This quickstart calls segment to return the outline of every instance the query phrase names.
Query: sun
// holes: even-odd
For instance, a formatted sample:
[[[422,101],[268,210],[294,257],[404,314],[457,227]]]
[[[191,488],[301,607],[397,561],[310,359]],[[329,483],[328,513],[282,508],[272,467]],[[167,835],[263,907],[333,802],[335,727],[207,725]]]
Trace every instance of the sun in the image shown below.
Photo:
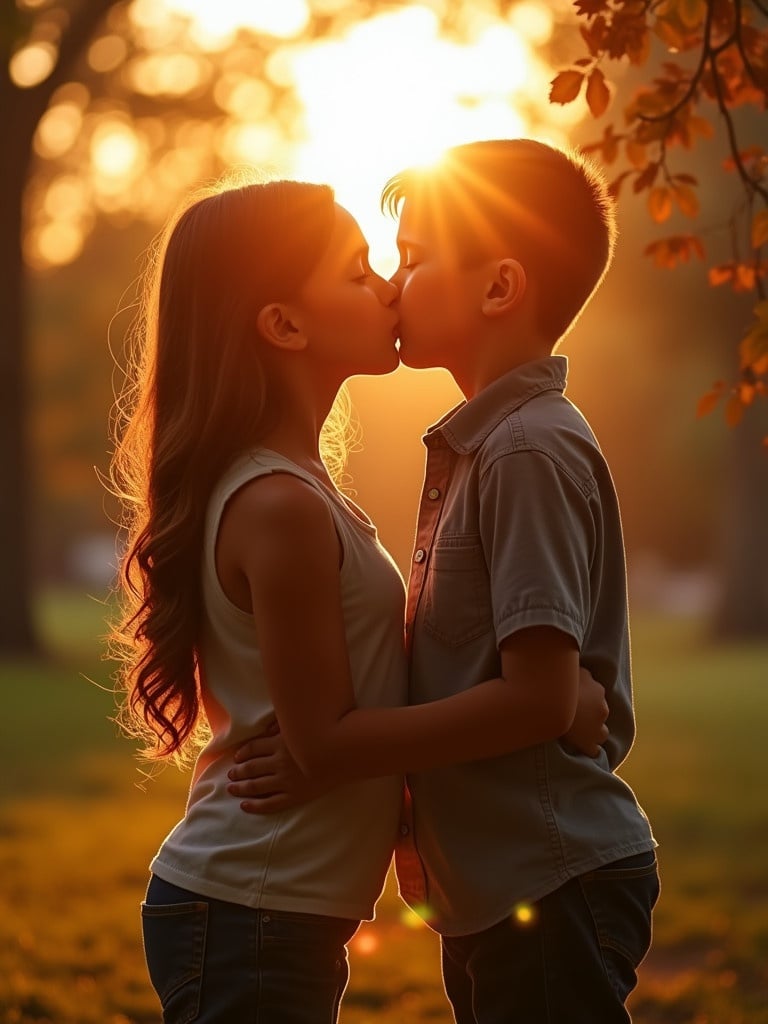
[[[426,6],[414,5],[368,19],[349,29],[343,38],[316,42],[299,50],[292,58],[292,73],[303,108],[303,135],[292,171],[293,176],[333,184],[338,200],[356,216],[371,245],[372,264],[384,275],[395,269],[394,228],[378,211],[378,194],[389,176],[407,165],[435,161],[446,147],[477,139],[521,136],[530,133],[523,112],[532,96],[545,96],[549,70],[536,59],[534,42],[525,37],[526,24],[539,44],[546,28],[547,8],[528,4],[530,17],[513,23],[478,13],[466,26],[464,43],[441,37],[438,16]]]

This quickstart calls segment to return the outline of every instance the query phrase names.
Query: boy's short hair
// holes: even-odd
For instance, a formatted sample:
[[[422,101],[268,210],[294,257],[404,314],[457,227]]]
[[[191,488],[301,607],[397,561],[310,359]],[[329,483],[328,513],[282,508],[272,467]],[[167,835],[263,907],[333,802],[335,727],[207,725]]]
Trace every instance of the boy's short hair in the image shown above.
[[[601,281],[611,261],[616,235],[614,204],[603,175],[578,153],[567,153],[531,139],[476,141],[449,149],[437,165],[409,168],[391,177],[382,190],[381,207],[396,216],[402,201],[411,201],[430,218],[441,244],[454,246],[460,262],[465,263],[491,256],[516,258],[522,264],[538,298],[538,328],[554,343],[568,331]]]

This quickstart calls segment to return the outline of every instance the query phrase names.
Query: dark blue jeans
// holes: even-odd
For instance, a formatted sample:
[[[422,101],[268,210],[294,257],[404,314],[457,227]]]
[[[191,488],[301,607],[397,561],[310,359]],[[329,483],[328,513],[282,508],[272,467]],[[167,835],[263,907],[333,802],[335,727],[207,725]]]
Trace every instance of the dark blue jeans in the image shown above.
[[[255,909],[201,896],[152,876],[141,910],[145,953],[149,976],[162,1004],[163,1024],[334,1024],[349,974],[346,945],[360,922],[300,913]]]
[[[477,934],[442,939],[443,980],[458,1024],[627,1024],[631,1019],[624,1003],[636,984],[636,970],[650,947],[652,910],[659,895],[659,880],[655,855],[651,852],[626,858],[573,879],[520,914]]]

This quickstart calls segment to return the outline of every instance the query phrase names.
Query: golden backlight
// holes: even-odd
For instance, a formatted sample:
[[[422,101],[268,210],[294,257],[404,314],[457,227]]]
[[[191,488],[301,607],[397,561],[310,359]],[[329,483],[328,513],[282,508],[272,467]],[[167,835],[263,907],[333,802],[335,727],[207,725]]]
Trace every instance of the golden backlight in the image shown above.
[[[428,7],[415,5],[376,16],[349,29],[342,38],[319,41],[298,51],[292,61],[295,84],[304,110],[303,138],[291,173],[311,180],[331,182],[339,200],[355,214],[371,244],[372,263],[384,274],[395,269],[394,229],[378,212],[378,195],[387,177],[408,164],[433,161],[445,147],[472,139],[526,134],[527,126],[522,111],[539,96],[545,97],[548,72],[537,60],[522,30],[527,23],[540,41],[544,25],[552,26],[545,6],[531,7],[528,20],[519,18],[517,24],[468,10],[463,42],[441,36],[438,16]],[[530,12],[540,12],[537,21]]]
[[[38,156],[71,162],[48,186],[58,200],[38,203],[28,229],[25,250],[29,265],[42,268],[69,263],[80,252],[95,210],[121,217],[162,221],[181,193],[210,175],[209,157],[225,165],[250,164],[280,175],[331,183],[339,200],[358,220],[370,244],[372,266],[387,277],[396,269],[395,222],[379,211],[380,190],[389,176],[406,165],[435,160],[446,147],[475,139],[527,135],[563,144],[568,128],[584,114],[580,104],[552,107],[547,101],[552,69],[538,56],[553,32],[553,4],[528,0],[512,5],[506,18],[474,3],[456,4],[451,33],[446,32],[433,6],[417,3],[390,8],[326,36],[310,40],[312,16],[344,10],[341,0],[133,0],[127,11],[144,50],[126,60],[125,44],[112,26],[89,47],[88,59],[95,71],[121,68],[125,84],[139,96],[165,97],[172,113],[174,100],[210,86],[217,114],[205,117],[131,118],[127,112],[93,109],[87,88],[74,83],[58,89],[35,137]],[[419,438],[425,427],[461,396],[446,373],[401,370],[385,380],[357,379],[351,384],[364,435],[364,452],[350,461],[354,485],[400,565],[407,565],[423,456]],[[36,41],[16,54],[11,72],[19,85],[30,87],[49,74],[54,58],[47,43]],[[262,34],[267,56],[250,64],[238,31],[243,28]],[[77,152],[84,194],[71,188]],[[275,88],[299,102],[275,102]]]
[[[388,277],[397,265],[394,221],[381,214],[378,203],[381,188],[389,176],[409,164],[433,161],[446,147],[475,139],[527,135],[565,143],[564,129],[580,114],[573,108],[554,110],[546,104],[551,70],[539,60],[536,50],[552,32],[551,6],[532,2],[513,7],[508,21],[467,6],[462,32],[448,38],[441,34],[438,16],[425,6],[415,5],[382,14],[351,27],[342,38],[319,41],[298,51],[291,60],[294,78],[304,111],[303,137],[289,172],[295,176],[333,184],[338,200],[355,215],[369,241],[373,267]],[[407,575],[425,452],[420,439],[424,429],[462,397],[445,371],[414,371],[402,368],[388,378],[356,378],[349,387],[361,428],[362,449],[350,458],[349,469],[355,494],[376,522],[382,540]]]

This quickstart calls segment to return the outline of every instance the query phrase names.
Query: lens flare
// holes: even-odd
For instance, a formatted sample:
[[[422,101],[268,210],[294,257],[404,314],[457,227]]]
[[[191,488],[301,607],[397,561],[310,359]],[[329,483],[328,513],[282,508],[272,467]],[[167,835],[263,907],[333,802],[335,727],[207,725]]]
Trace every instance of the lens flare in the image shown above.
[[[512,914],[512,919],[515,924],[521,927],[528,927],[534,924],[537,918],[537,912],[535,906],[524,902],[520,902],[514,908]]]
[[[410,929],[418,929],[426,926],[426,922],[433,916],[431,909],[425,904],[404,908],[401,913],[400,918],[401,923],[406,927]]]

